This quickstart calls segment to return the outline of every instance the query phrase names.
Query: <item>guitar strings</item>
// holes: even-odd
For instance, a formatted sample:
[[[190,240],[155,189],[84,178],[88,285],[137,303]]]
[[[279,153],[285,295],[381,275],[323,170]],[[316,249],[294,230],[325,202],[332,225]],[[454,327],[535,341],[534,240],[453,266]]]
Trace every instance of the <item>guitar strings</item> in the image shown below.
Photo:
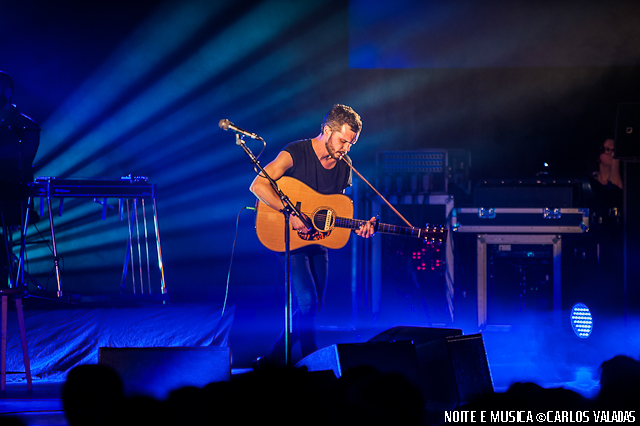
[[[346,223],[351,225],[347,227],[354,227],[356,228],[361,226],[368,221],[359,219],[355,219],[339,217],[336,217],[336,223]],[[396,225],[382,224],[385,228],[390,230],[393,229],[395,230],[399,228],[401,229],[405,229],[404,227],[400,227]],[[327,215],[319,213],[314,216],[314,218],[320,218],[322,221],[326,221]],[[409,229],[412,233],[417,228],[411,228]],[[307,213],[302,212],[305,214]]]
[[[343,224],[347,224],[349,225],[344,227],[355,229],[363,225],[366,221],[358,219],[344,218],[339,216],[335,218],[335,223]],[[421,231],[417,228],[407,228],[395,225],[383,224],[379,224],[383,226],[382,231],[400,233],[399,230],[404,230],[406,235],[407,233],[413,234],[416,231]],[[319,218],[322,222],[326,221],[327,215],[326,213],[318,213],[313,216],[312,221],[315,222],[315,218]],[[305,215],[309,216],[309,214],[302,212]],[[429,230],[429,226],[425,229]],[[435,228],[432,230],[435,231]]]

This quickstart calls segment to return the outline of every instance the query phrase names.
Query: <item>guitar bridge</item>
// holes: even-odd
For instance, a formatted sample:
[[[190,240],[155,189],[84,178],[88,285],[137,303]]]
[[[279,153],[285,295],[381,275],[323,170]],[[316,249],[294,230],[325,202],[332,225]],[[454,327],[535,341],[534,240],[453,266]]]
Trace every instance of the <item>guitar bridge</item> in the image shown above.
[[[326,216],[324,229],[331,229],[332,223],[333,212],[331,210],[327,210],[327,214]]]

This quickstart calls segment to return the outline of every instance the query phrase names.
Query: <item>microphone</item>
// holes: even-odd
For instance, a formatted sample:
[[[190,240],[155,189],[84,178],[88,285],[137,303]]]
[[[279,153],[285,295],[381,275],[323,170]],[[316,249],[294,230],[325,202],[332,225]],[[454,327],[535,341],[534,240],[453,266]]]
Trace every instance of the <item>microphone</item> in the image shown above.
[[[263,139],[254,133],[252,133],[236,126],[231,122],[227,119],[221,119],[219,122],[219,127],[224,130],[227,131],[230,129],[245,136],[247,136],[253,139],[264,141]]]

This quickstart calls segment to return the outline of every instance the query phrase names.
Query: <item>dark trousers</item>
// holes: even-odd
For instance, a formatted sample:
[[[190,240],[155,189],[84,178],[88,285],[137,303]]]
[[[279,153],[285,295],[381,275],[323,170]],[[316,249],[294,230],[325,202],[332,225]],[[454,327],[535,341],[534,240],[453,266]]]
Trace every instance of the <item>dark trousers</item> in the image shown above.
[[[293,315],[291,341],[292,346],[299,341],[302,358],[317,350],[315,322],[317,313],[323,306],[328,273],[328,250],[324,247],[317,245],[311,245],[291,252],[290,260],[292,285],[295,296],[294,300],[296,307]],[[274,361],[284,360],[285,350],[285,335],[284,330],[273,347],[269,356]],[[280,257],[284,266],[285,261],[283,253]]]

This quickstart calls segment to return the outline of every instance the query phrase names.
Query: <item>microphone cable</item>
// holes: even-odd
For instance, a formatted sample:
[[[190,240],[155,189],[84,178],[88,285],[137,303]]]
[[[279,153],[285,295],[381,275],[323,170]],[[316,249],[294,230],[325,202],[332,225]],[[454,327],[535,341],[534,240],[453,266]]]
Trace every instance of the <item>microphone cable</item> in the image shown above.
[[[226,308],[228,300],[229,289],[230,285],[230,278],[237,239],[239,226],[239,221],[241,213],[245,210],[250,210],[255,211],[255,207],[248,207],[244,206],[238,213],[236,220],[236,225],[234,238],[233,240],[231,256],[227,277],[225,289],[225,293],[221,315],[219,323],[216,329],[212,343],[212,346],[218,336],[218,332],[223,321]]]

